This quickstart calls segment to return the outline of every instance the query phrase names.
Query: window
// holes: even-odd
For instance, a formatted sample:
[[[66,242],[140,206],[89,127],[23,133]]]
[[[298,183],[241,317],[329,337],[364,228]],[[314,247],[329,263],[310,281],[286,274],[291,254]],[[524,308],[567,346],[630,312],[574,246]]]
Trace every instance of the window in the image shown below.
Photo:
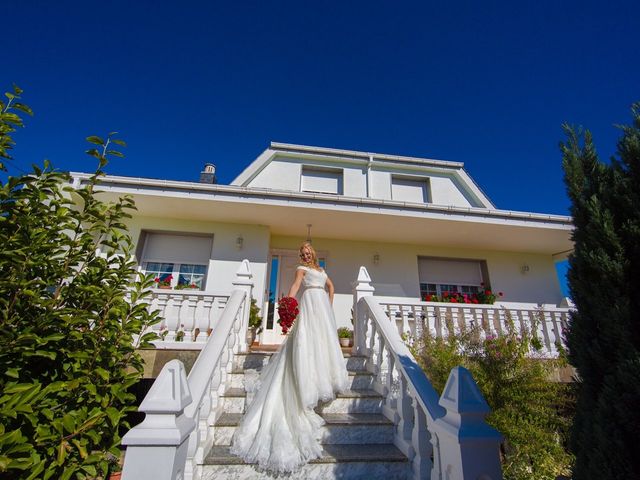
[[[301,190],[307,192],[342,194],[343,190],[343,177],[342,170],[322,169],[303,167],[302,171],[301,186]]]
[[[473,260],[429,258],[418,258],[418,264],[421,298],[425,299],[427,295],[436,295],[441,296],[446,292],[453,293],[470,294],[477,293],[481,289],[483,282],[483,272],[486,271],[486,266],[484,261]]]
[[[420,179],[392,176],[392,199],[400,201],[419,203],[429,203],[428,180],[426,179]]]
[[[156,233],[147,233],[143,253],[142,269],[145,273],[153,275],[157,281],[158,287],[166,288],[204,290],[208,264],[211,256],[212,242],[212,236],[206,236]]]

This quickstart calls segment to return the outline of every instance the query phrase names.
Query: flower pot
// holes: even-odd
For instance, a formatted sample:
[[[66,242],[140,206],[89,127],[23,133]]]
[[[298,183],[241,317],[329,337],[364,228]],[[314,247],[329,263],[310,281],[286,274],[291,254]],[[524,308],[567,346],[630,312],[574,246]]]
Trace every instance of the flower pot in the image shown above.
[[[109,480],[121,480],[122,472],[111,472],[109,476]]]
[[[171,286],[169,285],[158,285],[158,287],[156,288],[163,289],[171,289]]]
[[[342,347],[349,347],[351,344],[351,339],[349,338],[339,338],[340,343]]]

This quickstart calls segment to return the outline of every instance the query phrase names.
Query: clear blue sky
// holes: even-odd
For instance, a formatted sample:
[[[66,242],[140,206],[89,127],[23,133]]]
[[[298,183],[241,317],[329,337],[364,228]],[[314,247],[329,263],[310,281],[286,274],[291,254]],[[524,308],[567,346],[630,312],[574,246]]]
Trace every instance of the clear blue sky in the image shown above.
[[[88,2],[4,0],[1,86],[6,90],[14,81],[25,90],[25,100],[37,113],[19,135],[14,165],[24,168],[47,157],[61,170],[90,171],[94,165],[84,154],[84,136],[117,130],[128,143],[125,160],[115,160],[107,169],[112,174],[195,180],[204,162],[216,163],[220,183],[228,183],[273,140],[285,142],[460,161],[500,209],[567,214],[569,205],[563,183],[558,143],[563,137],[563,121],[591,128],[603,159],[613,154],[619,133],[613,125],[630,121],[629,104],[640,99],[639,1],[435,2],[342,1],[328,2],[196,2],[128,1]]]

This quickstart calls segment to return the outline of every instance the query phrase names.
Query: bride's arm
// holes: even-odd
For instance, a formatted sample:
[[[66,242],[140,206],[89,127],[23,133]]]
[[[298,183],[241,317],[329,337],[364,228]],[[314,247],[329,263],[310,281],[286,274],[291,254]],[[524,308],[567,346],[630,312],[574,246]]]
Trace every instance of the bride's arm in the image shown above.
[[[297,271],[296,269],[296,275],[293,283],[289,291],[287,296],[290,297],[295,297],[300,287],[303,278],[306,272],[302,269],[298,269]]]
[[[331,280],[327,276],[326,285],[328,289],[329,300],[331,305],[333,304],[334,290],[335,292],[334,286]]]

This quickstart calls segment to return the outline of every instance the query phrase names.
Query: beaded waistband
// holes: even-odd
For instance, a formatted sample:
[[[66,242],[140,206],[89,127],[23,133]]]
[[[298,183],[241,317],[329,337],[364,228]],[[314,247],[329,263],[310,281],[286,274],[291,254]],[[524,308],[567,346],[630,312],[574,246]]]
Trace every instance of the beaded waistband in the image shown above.
[[[323,289],[326,287],[322,286],[308,286],[304,288],[308,289]]]

